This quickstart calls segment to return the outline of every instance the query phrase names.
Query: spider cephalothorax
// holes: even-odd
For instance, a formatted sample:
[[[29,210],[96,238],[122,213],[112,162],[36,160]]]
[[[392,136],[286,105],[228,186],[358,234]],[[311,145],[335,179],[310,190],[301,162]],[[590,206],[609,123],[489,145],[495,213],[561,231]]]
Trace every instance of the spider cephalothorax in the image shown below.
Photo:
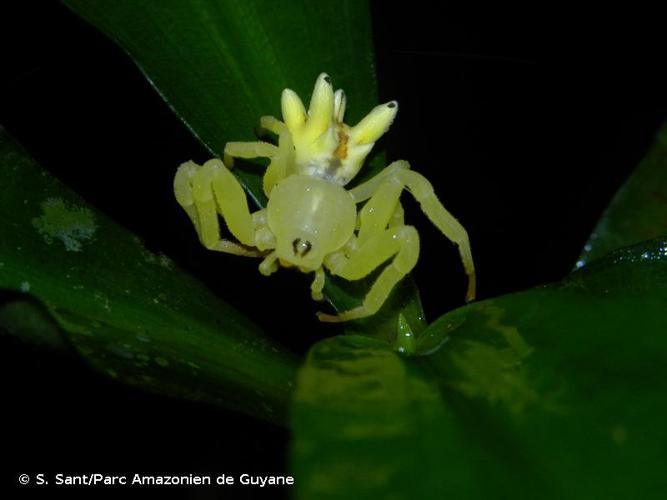
[[[396,115],[399,105],[394,101],[376,107],[353,128],[343,122],[346,100],[342,89],[334,92],[328,75],[322,73],[317,80],[307,113],[297,94],[287,88],[282,95],[283,122],[271,116],[261,117],[261,127],[278,135],[278,145],[262,142],[229,142],[225,148],[225,162],[212,158],[201,167],[193,162],[184,163],[177,171],[174,188],[177,200],[189,215],[204,246],[210,249],[245,256],[264,257],[259,271],[268,276],[280,267],[294,267],[305,273],[315,273],[311,291],[314,299],[321,300],[326,270],[349,281],[362,278],[393,257],[380,274],[359,307],[334,315],[317,313],[321,321],[345,321],[372,315],[380,308],[393,288],[416,264],[419,253],[419,237],[414,227],[404,225],[400,195],[406,187],[418,201],[429,219],[451,240],[458,245],[469,281],[467,299],[475,298],[474,268],[466,231],[442,206],[427,179],[412,170],[406,161],[395,161],[374,177],[349,191],[343,187],[358,173],[375,142],[386,132]],[[233,157],[242,158],[268,157],[270,162],[263,179],[263,188],[269,200],[266,208],[250,213],[243,189],[230,170]],[[239,243],[220,238],[218,214],[223,217],[230,231]],[[366,202],[358,212],[357,203]]]

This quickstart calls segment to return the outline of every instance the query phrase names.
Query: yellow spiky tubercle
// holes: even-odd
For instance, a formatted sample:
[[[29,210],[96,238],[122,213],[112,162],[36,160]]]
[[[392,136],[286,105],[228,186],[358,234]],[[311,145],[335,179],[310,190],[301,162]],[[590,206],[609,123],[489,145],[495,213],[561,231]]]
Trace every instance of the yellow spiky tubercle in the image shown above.
[[[292,137],[295,153],[295,169],[296,173],[320,177],[344,185],[354,178],[361,168],[365,159],[375,143],[390,127],[398,111],[398,103],[393,101],[377,106],[355,126],[349,126],[343,122],[346,105],[345,93],[341,90],[334,92],[330,77],[324,72],[317,78],[307,113],[300,97],[293,91],[287,88],[283,91],[281,100],[283,120]]]

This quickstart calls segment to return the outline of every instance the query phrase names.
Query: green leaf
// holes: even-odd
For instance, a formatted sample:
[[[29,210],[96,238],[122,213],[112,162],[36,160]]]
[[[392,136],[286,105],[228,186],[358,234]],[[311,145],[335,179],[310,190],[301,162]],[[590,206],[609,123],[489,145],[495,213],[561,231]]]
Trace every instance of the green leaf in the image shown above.
[[[658,133],[656,141],[651,149],[635,171],[617,193],[599,221],[585,246],[576,267],[581,267],[589,262],[605,255],[612,250],[635,244],[667,233],[667,161],[667,123]]]
[[[298,377],[293,414],[295,441],[292,456],[301,498],[634,498],[651,496],[667,487],[663,465],[667,459],[665,380],[667,376],[667,237],[619,251],[576,272],[560,283],[473,304],[447,314],[432,324],[418,339],[419,357],[400,357],[381,343],[356,338],[327,340],[314,347]]]
[[[341,336],[322,341],[312,348],[299,374],[293,408],[292,425],[295,433],[291,454],[297,497],[307,499],[326,499],[429,498],[444,487],[442,473],[448,454],[444,441],[443,426],[453,425],[452,418],[441,399],[436,386],[426,378],[414,364],[408,364],[384,342],[362,336]]]
[[[0,294],[0,330],[21,338],[25,341],[38,346],[47,348],[57,351],[70,351],[70,346],[66,337],[45,307],[28,295],[21,292],[3,290]]]
[[[355,123],[378,104],[369,6],[366,1],[353,0],[293,1],[276,3],[269,0],[152,0],[144,1],[124,0],[102,3],[83,0],[65,0],[69,7],[112,38],[130,54],[168,104],[214,156],[222,157],[225,142],[256,139],[253,132],[262,115],[280,116],[280,96],[283,88],[291,88],[305,99],[309,97],[317,75],[324,70],[330,74],[336,87],[345,89],[348,100],[346,122]],[[389,338],[395,335],[399,314],[403,314],[416,333],[426,326],[417,289],[411,278],[407,278],[392,295],[392,300],[373,321],[360,321],[346,325],[346,331]],[[372,277],[353,284],[328,277],[325,295],[338,311],[358,306],[372,284]],[[258,205],[265,206],[266,200],[261,188],[262,168],[243,168],[243,161],[234,171]],[[358,179],[368,179],[386,165],[383,154],[375,154]]]
[[[113,378],[155,392],[213,403],[274,421],[282,421],[290,394],[296,361],[242,315],[215,297],[201,284],[182,271],[166,256],[148,251],[139,239],[90,206],[43,170],[0,129],[0,183],[3,187],[0,207],[0,287],[31,295],[45,306],[45,311],[36,314],[35,306],[14,297],[0,304],[0,327],[29,341],[60,345],[59,332],[91,366]]]
[[[309,97],[318,74],[325,71],[330,74],[336,87],[345,89],[348,100],[347,122],[353,123],[360,119],[378,103],[374,65],[369,6],[366,1],[348,0],[329,0],[314,2],[299,0],[277,3],[267,0],[143,0],[121,0],[103,3],[80,0],[65,0],[69,7],[113,39],[130,54],[159,93],[212,154],[221,158],[226,141],[255,140],[254,132],[262,115],[280,116],[280,98],[283,88],[291,88],[305,99]],[[256,201],[264,206],[265,200],[261,187],[261,173],[237,172]]]

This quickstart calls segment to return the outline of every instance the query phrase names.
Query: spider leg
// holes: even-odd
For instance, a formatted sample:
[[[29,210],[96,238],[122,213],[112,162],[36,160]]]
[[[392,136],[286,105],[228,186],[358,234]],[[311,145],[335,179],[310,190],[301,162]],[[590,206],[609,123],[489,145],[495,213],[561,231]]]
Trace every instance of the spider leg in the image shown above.
[[[315,271],[315,275],[313,281],[311,285],[311,295],[313,300],[318,301],[322,301],[324,298],[322,291],[324,287],[325,283],[325,275],[324,268],[320,267]]]
[[[468,278],[468,286],[466,296],[467,301],[474,300],[476,292],[476,282],[475,269],[470,246],[469,238],[466,230],[444,207],[437,197],[431,184],[425,177],[414,171],[406,169],[399,169],[392,175],[406,187],[420,204],[423,211],[435,226],[458,247],[461,260]]]
[[[289,175],[291,175],[290,166],[294,164],[295,156],[294,145],[292,135],[286,125],[282,122],[271,116],[266,116],[261,118],[260,123],[262,127],[278,135],[279,139],[279,144],[277,153],[273,157],[263,179],[263,189],[268,198],[276,184]]]
[[[278,151],[278,147],[272,144],[261,141],[253,141],[251,142],[230,142],[226,143],[224,152],[225,156],[247,159],[262,157],[271,158],[276,155]]]
[[[263,189],[268,198],[275,185],[289,174],[288,167],[293,162],[294,150],[291,134],[284,123],[272,116],[265,116],[260,119],[261,127],[279,136],[279,146],[262,141],[244,142],[230,142],[226,144],[224,153],[225,161],[228,165],[233,165],[233,158],[250,159],[264,157],[269,158],[270,162],[263,179]]]
[[[408,169],[410,168],[409,163],[403,160],[399,160],[392,163],[386,167],[376,175],[367,181],[357,186],[349,191],[357,204],[368,199],[375,194],[381,184],[389,177],[393,176],[398,171]]]
[[[404,225],[404,210],[402,205],[399,201],[388,223],[388,227],[393,227],[400,226]]]
[[[399,200],[404,185],[396,179],[389,178],[378,186],[372,197],[360,211],[359,216],[360,227],[354,245],[350,245],[345,249],[332,255],[324,263],[333,275],[338,275],[347,280],[357,280],[366,276],[393,256],[395,258],[386,266],[365,297],[361,306],[335,315],[317,313],[320,321],[337,322],[366,317],[378,311],[395,285],[415,266],[419,253],[419,239],[416,228],[402,224],[403,210]]]
[[[255,231],[252,217],[249,211],[246,197],[240,184],[220,159],[213,159],[200,166],[190,161],[180,166],[174,180],[174,190],[177,201],[184,209],[193,223],[203,245],[208,249],[245,256],[261,256],[265,253],[249,247],[255,247]],[[240,243],[221,239],[218,218],[218,211],[223,217],[232,235],[238,239]]]
[[[289,131],[287,127],[283,122],[272,116],[262,116],[260,119],[260,127],[273,133],[279,136]]]
[[[362,306],[336,315],[318,314],[319,320],[332,322],[343,321],[364,317],[375,313],[386,299],[394,285],[415,266],[419,253],[419,241],[417,232],[412,226],[403,226],[403,210],[399,200],[402,191],[407,187],[432,223],[449,239],[457,244],[468,279],[467,301],[475,298],[475,271],[467,233],[461,225],[444,207],[438,199],[429,181],[421,175],[411,170],[407,161],[397,161],[388,166],[376,176],[350,191],[356,202],[369,200],[359,212],[359,227],[354,250],[348,249],[349,259],[342,250],[331,255],[325,263],[332,273],[349,280],[361,279],[393,255],[395,259],[383,271],[365,298]]]
[[[461,259],[468,278],[468,287],[465,300],[469,301],[475,299],[476,287],[475,270],[471,252],[469,238],[465,229],[444,207],[435,194],[431,183],[420,174],[411,170],[409,163],[404,160],[400,160],[392,163],[374,177],[354,188],[350,192],[357,203],[370,198],[389,179],[396,179],[412,193],[424,212],[431,221],[444,235],[458,246]]]
[[[278,263],[278,259],[277,255],[275,251],[268,254],[259,265],[259,270],[262,275],[268,276],[277,271],[279,267]]]
[[[415,266],[419,253],[419,238],[416,229],[411,226],[395,226],[381,231],[368,238],[365,243],[361,246],[346,259],[334,259],[327,262],[329,268],[332,274],[338,275],[347,280],[356,280],[364,277],[388,259],[394,256],[393,260],[385,267],[364,298],[361,306],[333,315],[318,313],[318,318],[324,322],[339,322],[362,318],[375,314],[386,300],[394,286]]]

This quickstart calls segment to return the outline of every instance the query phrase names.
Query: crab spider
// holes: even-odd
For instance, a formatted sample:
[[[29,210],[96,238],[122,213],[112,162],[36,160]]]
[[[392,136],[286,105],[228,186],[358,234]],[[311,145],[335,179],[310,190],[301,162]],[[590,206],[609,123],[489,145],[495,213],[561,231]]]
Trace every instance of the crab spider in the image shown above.
[[[192,221],[203,245],[212,250],[253,257],[264,257],[258,269],[267,277],[281,267],[293,267],[305,273],[315,273],[310,292],[314,300],[322,300],[326,271],[347,280],[359,280],[391,259],[371,287],[360,306],[336,315],[317,313],[320,321],[339,322],[370,316],[378,311],[396,284],[416,266],[419,254],[419,237],[415,227],[404,224],[400,195],[406,189],[416,198],[425,214],[443,234],[457,245],[468,278],[467,301],[475,297],[475,274],[468,236],[464,228],[441,204],[428,180],[414,170],[403,160],[392,163],[374,177],[349,191],[343,187],[355,177],[375,142],[388,130],[399,109],[395,100],[376,107],[354,127],[343,123],[346,101],[343,90],[334,91],[329,76],[322,73],[316,81],[308,112],[297,94],[289,89],[283,91],[281,100],[283,121],[267,115],[261,118],[261,127],[279,136],[277,146],[263,141],[226,143],[224,160],[212,159],[200,166],[191,161],[180,166],[174,180],[175,197]],[[243,189],[231,171],[234,158],[268,157],[271,161],[263,178],[263,188],[268,198],[267,207],[251,213]],[[222,216],[237,242],[220,238],[218,214]],[[357,204],[366,202],[358,212]]]

